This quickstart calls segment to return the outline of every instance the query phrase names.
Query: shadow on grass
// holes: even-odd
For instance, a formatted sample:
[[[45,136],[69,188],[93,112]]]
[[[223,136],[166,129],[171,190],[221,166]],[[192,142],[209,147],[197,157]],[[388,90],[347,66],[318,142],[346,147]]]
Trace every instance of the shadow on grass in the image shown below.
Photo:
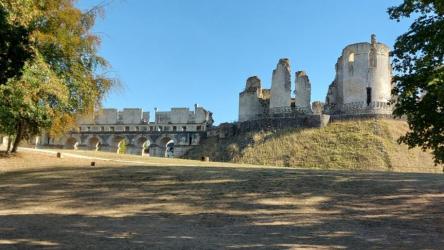
[[[246,248],[257,249],[287,249],[296,247],[364,249],[368,248],[439,249],[444,243],[444,183],[442,175],[331,171],[270,169],[185,167],[135,167],[105,168],[49,168],[41,170],[9,172],[0,176],[0,248],[87,248],[114,249],[131,248],[196,249]]]

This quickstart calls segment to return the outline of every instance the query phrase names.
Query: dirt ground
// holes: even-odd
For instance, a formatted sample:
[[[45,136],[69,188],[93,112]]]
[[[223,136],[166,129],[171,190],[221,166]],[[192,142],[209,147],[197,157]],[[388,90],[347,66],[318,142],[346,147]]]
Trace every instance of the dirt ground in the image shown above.
[[[444,245],[444,174],[327,171],[298,169],[237,167],[174,166],[170,165],[146,166],[139,164],[97,161],[97,167],[89,167],[90,160],[70,158],[57,159],[53,156],[27,152],[13,158],[0,158],[0,249],[27,249],[32,248],[55,249],[254,249],[441,249]]]

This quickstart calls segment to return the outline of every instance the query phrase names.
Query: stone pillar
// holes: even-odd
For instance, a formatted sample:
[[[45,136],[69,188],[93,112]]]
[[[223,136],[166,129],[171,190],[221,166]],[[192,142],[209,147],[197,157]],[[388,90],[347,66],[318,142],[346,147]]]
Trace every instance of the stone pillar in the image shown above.
[[[271,92],[270,105],[270,109],[278,107],[289,107],[291,102],[291,86],[290,63],[288,59],[280,59],[275,70],[273,71],[272,80]]]
[[[301,108],[305,110],[310,110],[311,96],[311,84],[308,75],[303,71],[298,71],[297,73],[296,71],[295,88],[295,106]]]

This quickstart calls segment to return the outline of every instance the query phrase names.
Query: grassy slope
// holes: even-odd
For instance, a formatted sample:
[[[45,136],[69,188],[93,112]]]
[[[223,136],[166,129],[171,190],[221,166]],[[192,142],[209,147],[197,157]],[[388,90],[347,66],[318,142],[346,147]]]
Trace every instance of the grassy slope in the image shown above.
[[[406,145],[400,145],[395,141],[409,129],[404,121],[384,120],[367,120],[365,121],[347,121],[333,123],[323,129],[292,129],[273,133],[271,132],[250,133],[227,139],[208,138],[201,146],[190,151],[187,157],[197,159],[203,155],[210,156],[211,160],[266,165],[307,167],[333,169],[357,169],[364,170],[368,169],[379,170],[439,172],[442,168],[434,166],[431,154],[417,149],[409,150]]]

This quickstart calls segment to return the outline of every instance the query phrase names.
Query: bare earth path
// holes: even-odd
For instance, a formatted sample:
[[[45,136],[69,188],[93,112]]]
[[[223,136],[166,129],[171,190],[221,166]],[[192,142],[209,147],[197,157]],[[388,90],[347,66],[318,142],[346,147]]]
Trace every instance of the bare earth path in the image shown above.
[[[278,169],[243,167],[185,166],[179,160],[176,167],[171,160],[168,165],[162,163],[147,165],[98,160],[96,168],[89,167],[90,160],[68,157],[61,159],[38,153],[25,152],[16,158],[0,158],[0,249],[27,249],[32,248],[55,249],[239,249],[294,249],[305,248],[324,249],[339,248],[362,249],[441,249],[444,245],[444,175],[403,173],[328,171],[295,169]]]

